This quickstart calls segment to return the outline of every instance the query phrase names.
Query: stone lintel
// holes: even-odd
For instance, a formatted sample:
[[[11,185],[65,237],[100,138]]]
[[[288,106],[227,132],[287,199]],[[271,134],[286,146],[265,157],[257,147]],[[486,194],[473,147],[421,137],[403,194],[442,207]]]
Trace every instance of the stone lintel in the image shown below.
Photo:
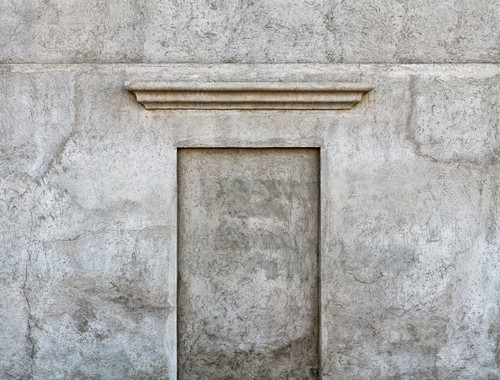
[[[374,87],[360,83],[330,83],[308,82],[169,82],[128,82],[124,84],[127,89],[135,94],[137,101],[149,110],[159,109],[166,110],[180,109],[195,110],[318,110],[347,110],[360,102],[364,94]]]

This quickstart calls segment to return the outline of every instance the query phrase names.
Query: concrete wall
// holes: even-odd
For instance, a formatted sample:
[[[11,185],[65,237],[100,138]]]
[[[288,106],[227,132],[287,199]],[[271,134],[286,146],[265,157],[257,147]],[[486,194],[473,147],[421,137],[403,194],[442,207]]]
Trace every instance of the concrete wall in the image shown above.
[[[395,1],[272,1],[39,1],[22,0],[0,2],[0,366],[0,378],[175,378],[177,361],[176,307],[177,303],[177,147],[320,147],[321,174],[321,297],[320,352],[323,378],[500,379],[500,103],[500,8],[495,0]],[[376,86],[352,111],[146,111],[122,85],[126,80],[289,81],[363,81]]]

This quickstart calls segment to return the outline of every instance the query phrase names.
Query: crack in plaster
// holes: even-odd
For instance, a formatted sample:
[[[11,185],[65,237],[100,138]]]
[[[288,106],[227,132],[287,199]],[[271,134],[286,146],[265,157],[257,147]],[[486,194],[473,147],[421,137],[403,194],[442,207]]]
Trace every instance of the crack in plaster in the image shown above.
[[[69,134],[56,146],[53,153],[51,158],[45,163],[45,159],[39,169],[39,174],[35,178],[36,181],[39,182],[46,176],[53,167],[59,158],[60,159],[67,145],[74,135],[75,133],[75,128],[73,127]]]
[[[482,159],[472,159],[456,157],[452,158],[436,158],[431,154],[422,152],[422,143],[417,140],[413,126],[413,122],[416,110],[416,93],[417,84],[416,86],[417,79],[415,75],[410,75],[409,86],[409,93],[410,99],[409,106],[409,110],[406,122],[406,139],[410,142],[413,147],[414,152],[416,156],[429,160],[434,163],[449,164],[461,164],[468,163],[473,165],[496,164],[500,159],[500,148],[494,149],[487,156]]]
[[[443,162],[450,163],[445,161],[439,160],[432,156],[428,154],[422,153],[422,143],[417,140],[412,124],[414,117],[416,106],[415,92],[416,88],[416,79],[415,75],[410,75],[409,86],[409,93],[410,99],[408,116],[406,122],[406,137],[408,141],[412,144],[415,155],[430,160],[435,163]]]
[[[360,283],[370,285],[375,283],[380,280],[383,276],[383,273],[380,273],[378,277],[373,280],[370,281],[361,279],[357,277],[354,273],[350,272],[348,272],[353,278],[356,281]]]
[[[81,230],[81,233],[77,235],[71,237],[55,239],[51,239],[50,242],[72,242],[86,235],[92,235],[110,233],[133,233],[139,235],[146,231],[158,229],[162,230],[163,229],[172,229],[176,227],[172,225],[152,225],[154,226],[149,226],[137,229],[108,229],[94,230],[96,231],[90,230]]]
[[[31,304],[29,299],[27,285],[28,287],[28,279],[32,261],[32,256],[31,245],[32,241],[34,224],[33,211],[35,207],[35,200],[36,188],[33,193],[33,204],[30,210],[30,226],[29,237],[27,245],[27,259],[25,263],[25,268],[24,279],[22,287],[23,293],[27,306],[28,315],[27,316],[27,339],[30,346],[30,350],[29,354],[30,360],[30,371],[29,378],[33,380],[34,367],[36,348],[35,342],[32,335],[32,331],[33,327],[32,322],[32,315]]]

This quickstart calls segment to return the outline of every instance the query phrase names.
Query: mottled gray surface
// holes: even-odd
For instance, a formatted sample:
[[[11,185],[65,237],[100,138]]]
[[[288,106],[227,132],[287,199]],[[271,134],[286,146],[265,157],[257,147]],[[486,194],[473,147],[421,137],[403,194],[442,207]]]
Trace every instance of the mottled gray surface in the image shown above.
[[[321,360],[324,378],[493,379],[500,377],[500,184],[498,104],[500,70],[497,65],[243,65],[150,65],[4,65],[0,70],[2,89],[0,107],[0,252],[0,378],[174,378],[176,373],[177,147],[319,147],[321,164]],[[154,112],[145,110],[123,86],[125,80],[150,78],[204,80],[368,81],[376,87],[352,111],[259,111],[197,111]]]
[[[290,379],[318,378],[318,247],[319,153],[313,149],[181,149],[178,156],[179,202],[178,268],[179,272],[178,320],[179,374],[180,379]]]
[[[342,63],[402,63],[497,62],[500,58],[500,9],[496,0],[442,0],[438,2],[429,0],[360,0],[356,1],[328,0],[293,1],[289,0],[217,0],[201,1],[195,0],[147,1],[125,0],[1,0],[0,5],[0,61],[32,63],[130,62],[189,62],[193,63],[244,62],[278,63],[291,62]]]
[[[496,0],[261,1],[1,0],[0,5],[0,379],[176,378],[177,368],[177,147],[320,147],[320,295],[320,355],[323,379],[500,379],[500,35],[500,8]],[[123,82],[148,80],[233,81],[335,81],[372,83],[375,87],[354,110],[326,112],[237,111],[147,112],[124,87]],[[227,65],[222,62],[251,64]]]

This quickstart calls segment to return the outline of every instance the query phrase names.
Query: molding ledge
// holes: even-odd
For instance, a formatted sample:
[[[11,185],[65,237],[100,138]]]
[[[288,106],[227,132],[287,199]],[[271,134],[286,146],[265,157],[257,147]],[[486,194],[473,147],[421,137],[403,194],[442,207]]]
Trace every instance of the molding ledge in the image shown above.
[[[127,82],[125,86],[131,92],[135,94],[137,101],[149,110],[271,110],[346,110],[350,109],[360,102],[364,94],[374,88],[366,84],[354,83],[285,82]]]

